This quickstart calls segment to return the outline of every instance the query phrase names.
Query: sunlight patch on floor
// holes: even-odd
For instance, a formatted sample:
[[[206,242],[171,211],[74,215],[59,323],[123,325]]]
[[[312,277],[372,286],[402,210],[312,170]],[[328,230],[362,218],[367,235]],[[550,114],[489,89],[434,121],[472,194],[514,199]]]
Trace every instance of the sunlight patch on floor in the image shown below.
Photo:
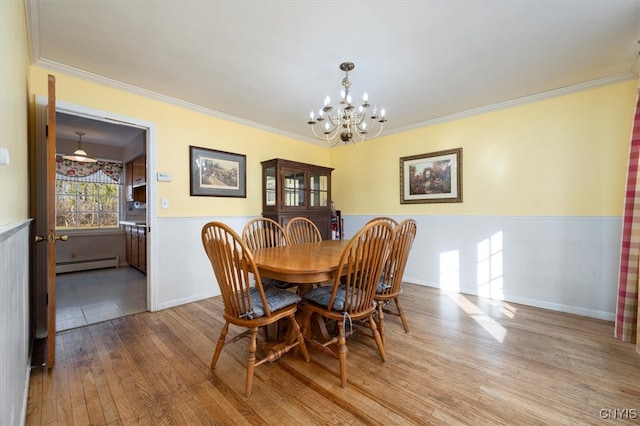
[[[462,294],[450,294],[451,299],[482,327],[496,340],[502,344],[507,333],[505,328],[484,312],[481,309]]]
[[[460,308],[490,334],[493,338],[502,343],[507,333],[505,328],[483,311],[466,297],[460,293],[460,250],[452,250],[440,254],[439,274],[440,286]],[[477,246],[477,289],[479,297],[500,301],[504,300],[503,283],[503,233],[500,231],[488,238],[479,242]],[[495,302],[502,304],[501,310],[506,317],[513,318],[515,312],[515,308],[503,302]]]

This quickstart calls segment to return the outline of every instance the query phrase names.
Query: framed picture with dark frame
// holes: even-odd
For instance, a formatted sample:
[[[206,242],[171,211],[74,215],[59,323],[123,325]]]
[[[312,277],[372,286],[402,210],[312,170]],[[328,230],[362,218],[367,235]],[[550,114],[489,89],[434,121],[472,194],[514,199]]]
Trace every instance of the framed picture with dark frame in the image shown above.
[[[234,197],[246,198],[246,155],[198,147],[190,146],[190,196],[199,196]]]
[[[462,148],[447,150],[410,156],[400,158],[400,204],[431,203],[453,203],[462,202]]]

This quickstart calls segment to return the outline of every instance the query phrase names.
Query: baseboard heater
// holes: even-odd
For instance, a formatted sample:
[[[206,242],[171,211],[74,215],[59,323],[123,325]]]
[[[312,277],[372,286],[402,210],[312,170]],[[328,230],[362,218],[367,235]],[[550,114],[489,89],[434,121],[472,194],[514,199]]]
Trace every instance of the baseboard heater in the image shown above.
[[[80,260],[56,263],[56,273],[62,273],[82,271],[109,268],[117,268],[119,265],[119,256],[114,256],[110,257]]]

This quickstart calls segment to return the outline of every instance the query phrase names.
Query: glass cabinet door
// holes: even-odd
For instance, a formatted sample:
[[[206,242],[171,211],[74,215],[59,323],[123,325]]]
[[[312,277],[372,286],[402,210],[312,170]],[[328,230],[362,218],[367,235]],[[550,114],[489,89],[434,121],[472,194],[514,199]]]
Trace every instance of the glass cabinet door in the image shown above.
[[[310,207],[326,207],[329,205],[328,194],[328,185],[329,179],[327,175],[313,172],[310,175]]]
[[[305,175],[304,171],[288,169],[283,169],[283,207],[305,207]]]
[[[265,175],[264,176],[265,199],[264,200],[266,206],[276,206],[276,167],[269,167],[264,170]]]

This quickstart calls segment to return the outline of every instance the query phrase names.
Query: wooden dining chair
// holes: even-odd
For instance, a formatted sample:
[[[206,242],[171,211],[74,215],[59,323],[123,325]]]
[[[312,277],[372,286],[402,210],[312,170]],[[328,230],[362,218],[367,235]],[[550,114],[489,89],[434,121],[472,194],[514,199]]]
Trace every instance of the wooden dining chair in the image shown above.
[[[271,219],[263,217],[259,217],[251,220],[244,226],[242,233],[242,237],[250,250],[255,250],[263,248],[282,246],[288,244],[288,240],[284,228],[277,222]]]
[[[406,219],[398,224],[394,229],[392,241],[389,250],[376,291],[374,298],[377,308],[377,320],[379,331],[385,344],[385,340],[386,328],[384,316],[385,313],[399,316],[406,333],[408,333],[409,329],[403,309],[399,299],[402,289],[402,281],[406,264],[414,241],[417,233],[417,225],[414,219]],[[385,308],[391,301],[395,302],[396,310],[394,311]]]
[[[380,220],[382,220],[388,223],[393,227],[395,228],[395,227],[398,223],[398,221],[390,217],[382,216],[380,217],[378,217],[374,218],[367,222],[367,224],[373,222]]]
[[[251,252],[243,240],[228,226],[219,222],[209,222],[202,228],[201,237],[203,246],[210,261],[221,292],[224,305],[223,315],[225,322],[216,345],[210,367],[214,369],[222,349],[225,345],[229,324],[247,328],[246,332],[234,338],[231,343],[248,334],[250,339],[246,379],[246,397],[251,395],[254,368],[266,362],[274,361],[294,347],[299,347],[305,360],[309,362],[309,355],[298,323],[295,318],[298,302],[302,299],[295,293],[272,286],[263,289],[260,279],[259,271],[254,262]],[[257,338],[258,328],[267,326],[287,317],[291,326],[286,340],[269,349],[266,355],[261,360],[256,360]],[[257,278],[254,286],[250,284],[249,273]]]
[[[322,237],[320,232],[316,225],[310,220],[304,217],[295,217],[287,223],[285,231],[290,244],[297,244],[322,241]]]
[[[250,250],[254,251],[263,248],[275,247],[288,245],[289,241],[286,235],[285,229],[277,222],[271,219],[263,217],[259,217],[251,220],[244,226],[242,233],[242,238],[245,242]],[[280,288],[291,288],[296,284],[268,278],[262,280],[263,285],[274,285]]]
[[[373,316],[375,310],[374,297],[386,254],[393,232],[392,226],[383,221],[377,221],[366,225],[351,239],[343,251],[332,285],[315,288],[304,294],[302,330],[309,345],[339,359],[340,366],[341,386],[346,388],[347,380],[347,367],[346,360],[347,352],[346,337],[352,333],[357,321],[366,320],[370,337],[374,339],[382,361],[387,361],[383,343]],[[311,324],[312,317],[319,318],[337,322],[336,335],[322,342],[311,338],[312,333]]]

